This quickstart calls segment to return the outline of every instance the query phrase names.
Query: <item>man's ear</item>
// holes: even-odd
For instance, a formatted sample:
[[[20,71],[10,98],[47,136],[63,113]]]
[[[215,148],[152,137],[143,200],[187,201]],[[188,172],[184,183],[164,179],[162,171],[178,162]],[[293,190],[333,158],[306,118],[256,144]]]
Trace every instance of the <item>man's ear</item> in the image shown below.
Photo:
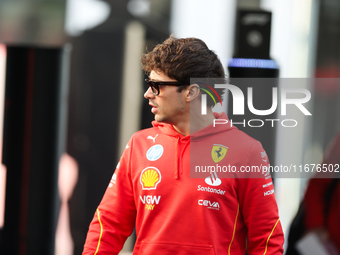
[[[200,90],[198,85],[197,84],[193,84],[189,86],[188,91],[187,98],[187,102],[191,102],[198,97],[199,97],[200,93]]]

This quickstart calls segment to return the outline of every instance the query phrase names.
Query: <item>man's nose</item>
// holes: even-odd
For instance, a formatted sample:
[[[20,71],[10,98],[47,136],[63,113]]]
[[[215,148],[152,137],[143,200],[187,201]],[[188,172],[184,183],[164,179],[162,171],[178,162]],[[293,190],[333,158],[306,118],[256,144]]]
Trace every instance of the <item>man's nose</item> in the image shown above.
[[[150,86],[144,94],[144,97],[147,99],[154,98],[155,96],[152,91],[151,87]]]

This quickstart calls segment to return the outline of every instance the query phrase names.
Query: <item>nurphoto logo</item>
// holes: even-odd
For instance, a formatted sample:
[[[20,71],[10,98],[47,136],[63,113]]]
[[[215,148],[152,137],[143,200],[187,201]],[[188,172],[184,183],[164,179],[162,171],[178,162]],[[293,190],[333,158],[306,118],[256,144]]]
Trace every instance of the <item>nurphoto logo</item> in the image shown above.
[[[201,94],[201,115],[207,115],[207,94],[211,97],[216,106],[219,101],[222,106],[222,102],[220,97],[216,91],[216,89],[224,89],[229,92],[229,100],[233,98],[233,108],[232,115],[245,115],[245,103],[251,113],[257,116],[267,116],[273,114],[278,108],[280,101],[280,116],[287,116],[287,106],[292,104],[291,109],[300,111],[305,116],[312,116],[311,112],[305,106],[311,99],[311,94],[309,90],[304,88],[282,88],[272,87],[271,96],[271,104],[270,108],[264,109],[256,109],[254,105],[254,91],[260,88],[247,87],[247,95],[245,96],[242,90],[238,86],[231,84],[214,84],[213,86],[200,82],[195,82],[200,85],[200,90],[206,92]],[[255,119],[245,120],[242,122],[233,122],[233,120],[217,119],[214,120],[213,126],[227,124],[232,125],[238,124],[243,124],[243,126],[257,127],[262,127],[266,122],[270,123],[273,128],[278,121],[284,127],[294,127],[298,125],[298,121],[295,119],[278,119]],[[264,99],[268,101],[268,98]]]

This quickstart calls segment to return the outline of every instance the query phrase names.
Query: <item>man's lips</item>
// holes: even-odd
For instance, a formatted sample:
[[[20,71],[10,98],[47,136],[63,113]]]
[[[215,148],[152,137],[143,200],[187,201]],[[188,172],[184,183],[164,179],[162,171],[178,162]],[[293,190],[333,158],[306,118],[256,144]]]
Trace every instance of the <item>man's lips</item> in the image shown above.
[[[151,112],[154,113],[157,111],[157,106],[151,103],[148,104],[152,107]]]

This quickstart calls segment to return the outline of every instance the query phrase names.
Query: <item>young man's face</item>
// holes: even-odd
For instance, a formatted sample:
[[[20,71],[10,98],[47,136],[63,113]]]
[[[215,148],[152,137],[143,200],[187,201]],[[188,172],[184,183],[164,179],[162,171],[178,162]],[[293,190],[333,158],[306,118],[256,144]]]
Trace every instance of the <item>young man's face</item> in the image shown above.
[[[175,125],[189,117],[190,108],[186,100],[187,89],[182,90],[179,94],[177,91],[178,87],[176,86],[170,86],[160,85],[160,91],[159,95],[155,96],[150,88],[145,92],[144,97],[149,100],[149,103],[152,107],[151,112],[155,114],[155,120],[159,122],[164,122]],[[161,72],[151,71],[149,76],[149,80],[156,81],[177,81],[173,79]]]

